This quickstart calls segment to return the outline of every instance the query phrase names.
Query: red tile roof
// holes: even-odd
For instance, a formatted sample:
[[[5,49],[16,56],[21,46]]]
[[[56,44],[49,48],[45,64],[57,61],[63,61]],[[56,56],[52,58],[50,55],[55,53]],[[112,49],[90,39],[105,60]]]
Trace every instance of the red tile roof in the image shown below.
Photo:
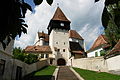
[[[90,49],[92,50],[99,46],[104,44],[108,44],[108,40],[106,36],[104,35],[100,35],[95,41],[94,43]]]
[[[58,7],[56,10],[54,15],[52,19],[53,20],[65,21],[69,21],[70,22],[66,17],[60,8]]]
[[[40,37],[44,38],[44,41],[49,42],[49,35],[43,32],[38,32],[38,36],[40,39]]]
[[[74,38],[82,40],[84,39],[74,30],[69,30],[69,36],[70,38]]]
[[[106,48],[111,46],[109,45],[107,37],[104,35],[100,35],[95,41],[91,48],[89,48],[91,49],[86,52],[88,52],[93,50],[99,47]]]
[[[52,53],[50,46],[27,46],[24,51],[28,53]]]

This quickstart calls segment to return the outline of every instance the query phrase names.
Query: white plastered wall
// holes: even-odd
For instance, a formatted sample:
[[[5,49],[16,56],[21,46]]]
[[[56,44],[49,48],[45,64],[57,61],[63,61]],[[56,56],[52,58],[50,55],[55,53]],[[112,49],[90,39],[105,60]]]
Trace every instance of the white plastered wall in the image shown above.
[[[69,62],[70,52],[69,52],[69,34],[67,30],[62,30],[62,29],[53,29],[50,34],[49,45],[51,48],[53,52],[53,54],[55,58],[59,59],[58,58],[64,58],[66,61],[68,66],[69,65],[68,61]],[[55,48],[60,49],[59,53],[57,53],[57,51],[55,51]],[[65,52],[62,50],[65,49]],[[58,55],[61,55],[61,56]],[[56,55],[56,57],[55,56]],[[61,56],[63,56],[61,57]]]

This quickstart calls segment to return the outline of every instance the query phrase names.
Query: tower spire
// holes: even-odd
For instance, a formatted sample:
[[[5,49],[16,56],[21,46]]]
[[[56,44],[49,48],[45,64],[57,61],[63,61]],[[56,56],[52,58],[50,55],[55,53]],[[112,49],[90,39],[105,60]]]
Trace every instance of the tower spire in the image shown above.
[[[62,11],[59,7],[60,6],[58,6],[52,19],[52,20],[65,21],[70,22]]]

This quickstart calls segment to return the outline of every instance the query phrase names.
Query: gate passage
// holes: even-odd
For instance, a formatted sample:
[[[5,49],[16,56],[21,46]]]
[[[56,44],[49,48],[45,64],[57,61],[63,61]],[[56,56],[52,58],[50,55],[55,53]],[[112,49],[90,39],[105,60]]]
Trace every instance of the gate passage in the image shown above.
[[[60,66],[65,66],[66,65],[66,61],[62,58],[61,58],[57,60],[57,65]]]

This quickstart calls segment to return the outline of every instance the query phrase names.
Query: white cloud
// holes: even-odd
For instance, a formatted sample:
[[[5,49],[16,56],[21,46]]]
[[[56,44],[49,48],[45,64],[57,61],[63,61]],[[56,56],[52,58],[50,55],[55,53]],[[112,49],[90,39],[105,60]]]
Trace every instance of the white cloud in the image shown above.
[[[35,13],[31,13],[30,11],[27,11],[26,17],[25,20],[26,20],[29,27],[27,30],[28,30],[28,34],[22,34],[22,36],[18,39],[15,42],[15,46],[19,46],[23,48],[24,48],[28,45],[33,45],[35,38],[36,33],[39,31],[45,31],[47,34],[47,27],[49,23],[50,20],[54,14],[55,11],[57,7],[57,3],[59,3],[59,7],[60,7],[67,17],[71,22],[71,28],[77,30],[85,40],[87,45],[87,48],[89,48],[97,36],[103,32],[103,29],[101,29],[102,25],[101,24],[101,17],[102,11],[104,4],[103,5],[103,0],[100,1],[95,4],[94,1],[95,0],[54,0],[54,1],[52,5],[53,6],[49,6],[46,2],[46,0],[42,0],[45,1],[40,5],[35,7]]]

